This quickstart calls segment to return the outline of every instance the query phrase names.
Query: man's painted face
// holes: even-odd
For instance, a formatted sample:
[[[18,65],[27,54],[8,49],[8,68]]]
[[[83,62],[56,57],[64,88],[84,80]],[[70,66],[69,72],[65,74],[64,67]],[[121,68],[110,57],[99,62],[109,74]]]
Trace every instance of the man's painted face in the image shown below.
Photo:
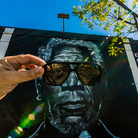
[[[52,86],[45,83],[46,87],[46,88],[45,92],[50,94],[54,97],[55,101],[55,106],[51,109],[49,118],[51,124],[61,132],[65,134],[70,133],[74,134],[79,134],[84,130],[86,130],[90,123],[94,123],[97,118],[99,113],[98,111],[96,112],[93,108],[94,102],[93,95],[94,87],[96,86],[87,86],[83,84],[82,83],[79,79],[77,75],[74,71],[72,71],[66,81],[62,84],[58,86]],[[89,62],[84,60],[89,56],[89,52],[83,51],[83,49],[76,47],[64,47],[60,46],[59,48],[58,46],[58,50],[53,51],[53,54],[50,60],[50,62],[76,62],[74,63],[81,62]],[[70,65],[70,69],[75,69],[76,66],[74,64]],[[44,92],[39,92],[42,93]]]

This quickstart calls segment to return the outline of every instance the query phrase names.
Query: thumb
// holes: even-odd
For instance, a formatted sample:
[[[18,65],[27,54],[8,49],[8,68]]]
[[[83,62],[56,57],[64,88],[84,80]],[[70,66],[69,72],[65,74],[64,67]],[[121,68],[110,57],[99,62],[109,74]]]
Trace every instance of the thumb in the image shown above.
[[[15,71],[13,75],[14,77],[13,78],[13,82],[16,84],[28,81],[35,79],[43,75],[44,71],[44,68],[40,66],[38,67],[37,67],[33,69],[25,71]]]

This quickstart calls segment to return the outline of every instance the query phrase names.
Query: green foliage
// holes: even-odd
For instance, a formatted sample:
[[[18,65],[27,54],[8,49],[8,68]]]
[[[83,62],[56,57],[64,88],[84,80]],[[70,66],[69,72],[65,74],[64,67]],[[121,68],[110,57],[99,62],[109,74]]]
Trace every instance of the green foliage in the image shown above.
[[[138,30],[138,25],[137,21],[138,15],[134,13],[135,8],[136,10],[136,5],[138,2],[138,0],[134,0],[132,3],[133,10],[132,8],[132,10],[128,8],[125,4],[126,4],[127,0],[81,0],[83,1],[79,0],[82,2],[82,6],[77,6],[79,7],[74,6],[73,8],[73,12],[72,13],[76,16],[81,19],[81,23],[83,26],[83,23],[88,26],[89,29],[93,29],[95,25],[98,25],[104,28],[104,30],[110,30],[112,25],[114,27],[113,31],[116,33],[116,37],[124,39],[126,39],[127,35],[131,33],[136,33]],[[121,49],[118,48],[114,46],[114,45],[116,41],[113,40],[112,45],[113,46],[109,46],[109,55],[113,55],[116,56],[118,52],[121,53],[122,53]]]
[[[125,49],[117,47],[112,46],[111,48],[109,45],[108,49],[109,47],[108,53],[109,51],[109,56],[117,56],[118,54],[118,52],[123,53],[123,52],[121,51]]]
[[[116,42],[119,46],[120,45],[123,43],[120,41],[118,42],[119,37],[115,36],[117,37],[113,37],[111,41],[111,43],[108,47],[109,51],[108,49],[109,55],[110,56],[118,56],[118,53],[121,53],[122,55],[124,48],[122,48],[115,46],[116,44],[115,44]],[[127,39],[128,38],[122,38],[123,40],[124,43]]]

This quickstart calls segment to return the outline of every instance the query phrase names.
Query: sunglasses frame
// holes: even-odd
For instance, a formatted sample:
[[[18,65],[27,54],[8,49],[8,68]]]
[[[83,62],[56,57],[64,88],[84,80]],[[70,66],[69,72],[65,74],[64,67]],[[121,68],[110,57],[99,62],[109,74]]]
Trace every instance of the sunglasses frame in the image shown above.
[[[87,84],[85,84],[83,82],[80,78],[77,71],[78,67],[83,64],[89,64],[98,66],[100,72],[100,76],[99,81],[98,81],[93,85],[88,85],[86,86],[93,86],[99,83],[102,77],[103,73],[103,66],[102,68],[99,64],[87,62],[50,62],[46,64],[43,66],[43,67],[45,71],[42,77],[43,77],[44,81],[49,85],[56,86],[58,86],[64,83],[67,79],[72,71],[76,71],[74,72],[78,75],[77,76],[82,83],[83,84],[85,85]],[[49,64],[55,64],[53,63],[66,64],[69,68],[69,72],[66,78],[61,84],[55,85],[50,84],[46,82],[45,78],[46,68]],[[70,64],[74,64],[77,65],[75,69],[71,69]]]

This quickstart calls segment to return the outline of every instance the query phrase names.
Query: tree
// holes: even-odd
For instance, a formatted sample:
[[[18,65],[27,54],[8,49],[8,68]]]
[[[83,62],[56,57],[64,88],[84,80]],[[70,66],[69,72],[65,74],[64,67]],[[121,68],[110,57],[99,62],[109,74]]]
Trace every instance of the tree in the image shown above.
[[[108,48],[109,48],[109,55],[118,56],[116,55],[120,52],[121,54],[123,49],[114,46],[114,43],[117,42],[118,38],[120,38],[124,41],[126,41],[126,38],[129,34],[138,32],[138,15],[135,11],[135,10],[137,7],[138,0],[133,0],[132,5],[132,9],[131,9],[128,7],[126,5],[127,0],[83,0],[83,6],[73,7],[73,14],[79,18],[81,19],[81,23],[83,24],[84,23],[89,26],[88,27],[89,29],[93,29],[95,25],[100,25],[98,26],[104,27],[104,30],[110,30],[111,26],[115,27],[114,28],[113,30],[116,34]]]

